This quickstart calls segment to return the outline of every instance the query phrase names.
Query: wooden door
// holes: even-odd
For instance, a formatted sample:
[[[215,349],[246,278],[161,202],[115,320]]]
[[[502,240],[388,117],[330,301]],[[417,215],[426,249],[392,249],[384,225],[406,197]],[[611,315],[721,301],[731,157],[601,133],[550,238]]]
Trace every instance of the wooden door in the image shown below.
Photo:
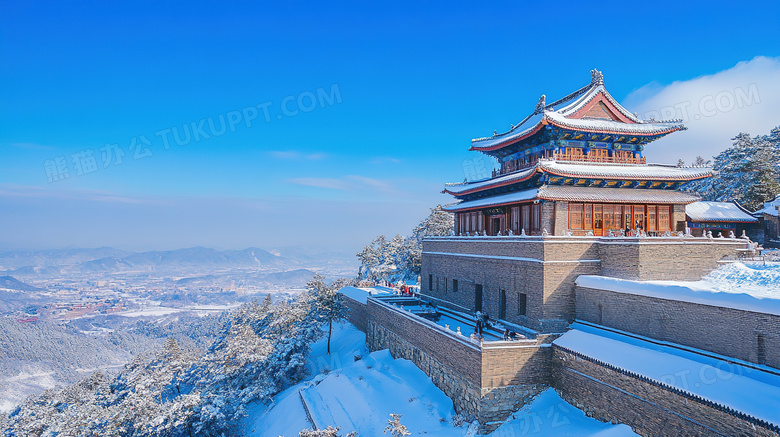
[[[593,206],[593,221],[594,235],[599,236],[603,236],[604,234],[603,205],[597,204]]]

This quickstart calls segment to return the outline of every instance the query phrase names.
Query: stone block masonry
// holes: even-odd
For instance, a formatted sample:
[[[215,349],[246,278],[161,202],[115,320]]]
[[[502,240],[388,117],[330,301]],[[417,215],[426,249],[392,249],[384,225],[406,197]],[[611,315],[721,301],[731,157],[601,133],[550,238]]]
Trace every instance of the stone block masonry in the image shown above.
[[[677,436],[724,435],[737,436],[777,436],[780,429],[764,422],[673,388],[594,360],[555,345],[553,349],[553,384],[564,400],[585,411],[588,416],[604,421],[628,424],[636,432],[644,436],[672,435]]]
[[[491,317],[545,332],[561,332],[574,318],[574,282],[577,276],[585,274],[642,280],[662,279],[671,280],[697,280],[717,267],[722,259],[736,259],[736,249],[745,248],[745,241],[737,239],[667,238],[529,237],[450,237],[424,240],[422,261],[421,290],[424,295],[439,302],[447,302],[465,312],[483,311]]]
[[[367,344],[370,351],[389,349],[393,357],[408,359],[430,377],[435,385],[451,398],[457,412],[478,419],[482,432],[489,432],[496,428],[512,411],[516,410],[550,384],[551,337],[521,342],[498,342],[490,347],[483,347],[458,334],[373,298],[369,298],[367,304],[368,323]]]
[[[776,315],[703,304],[588,288],[577,286],[576,291],[576,315],[577,319],[659,340],[675,343],[754,363],[767,365],[780,369],[780,316]]]
[[[342,304],[348,309],[347,320],[358,329],[363,332],[367,332],[367,316],[366,305],[345,295],[341,294]]]

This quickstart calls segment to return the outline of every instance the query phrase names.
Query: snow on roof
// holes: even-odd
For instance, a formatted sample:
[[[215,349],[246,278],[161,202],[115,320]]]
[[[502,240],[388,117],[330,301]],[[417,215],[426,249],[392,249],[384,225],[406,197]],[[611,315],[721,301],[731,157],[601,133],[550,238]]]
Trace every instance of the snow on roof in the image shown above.
[[[535,199],[539,190],[540,189],[535,188],[497,196],[496,196],[469,201],[463,201],[445,206],[443,209],[450,212],[459,211],[472,208],[480,207],[495,206],[520,202]]]
[[[541,127],[541,122],[544,118],[545,113],[535,113],[527,117],[508,132],[491,137],[478,138],[472,140],[473,147],[481,149],[490,147],[525,137]]]
[[[477,189],[486,187],[504,185],[510,183],[518,182],[524,180],[533,175],[536,170],[535,166],[528,169],[501,176],[496,178],[467,183],[445,184],[445,191],[455,195],[476,190]]]
[[[765,214],[777,217],[779,213],[777,208],[780,206],[780,194],[775,199],[769,202],[765,202],[763,208],[753,213],[754,215],[758,216],[762,214]]]
[[[569,116],[584,108],[591,100],[601,95],[607,100],[626,118],[635,123],[643,123],[644,121],[640,119],[618,103],[604,87],[603,82],[599,83],[592,82],[587,91],[580,97],[564,107],[560,107],[556,112],[564,116]],[[550,107],[563,103],[563,99],[551,104]]]
[[[604,163],[575,163],[546,160],[542,160],[539,165],[541,170],[555,175],[569,177],[581,177],[628,180],[677,181],[688,181],[712,176],[712,170],[708,168],[682,168],[670,165],[650,164],[626,164]]]
[[[582,287],[605,290],[620,293],[644,296],[668,300],[679,301],[767,314],[780,315],[780,296],[764,295],[760,297],[746,293],[717,291],[711,286],[703,282],[647,281],[635,281],[601,276],[581,275],[576,280],[576,284]]]
[[[590,84],[549,105],[545,104],[545,95],[541,98],[535,110],[507,132],[495,134],[491,137],[476,138],[472,140],[472,150],[494,150],[504,145],[529,136],[537,131],[547,124],[552,124],[573,129],[591,132],[622,133],[641,135],[659,135],[685,129],[680,120],[658,121],[653,120],[649,121],[641,120],[617,102],[609,93],[603,85],[603,76],[595,69],[592,73],[592,80]],[[582,118],[577,113],[585,108],[594,98],[605,102],[617,112],[617,117],[623,121],[608,120],[593,118]],[[556,111],[555,106],[560,106]]]
[[[627,123],[620,121],[592,118],[569,118],[557,112],[545,112],[545,119],[556,125],[589,132],[598,132],[618,134],[624,133],[629,134],[634,134],[655,135],[667,133],[682,129],[683,125],[677,121],[669,122],[662,121],[658,122]]]
[[[686,204],[698,201],[698,197],[685,192],[655,189],[610,188],[567,186],[545,185],[544,186],[511,193],[468,201],[461,201],[445,206],[444,210],[452,212],[481,207],[499,206],[537,199],[563,201],[629,203],[680,204]]]
[[[358,302],[365,304],[367,303],[367,296],[387,295],[391,295],[393,293],[387,290],[390,289],[382,289],[374,287],[370,288],[359,288],[348,286],[340,289],[338,292]]]
[[[530,168],[494,178],[473,182],[449,184],[445,184],[444,192],[457,196],[466,194],[484,189],[508,185],[529,179],[538,171],[564,177],[621,180],[668,181],[689,181],[712,176],[712,170],[708,168],[681,168],[669,165],[651,164],[582,163],[563,162],[551,160],[542,160]]]
[[[780,425],[780,376],[731,362],[727,362],[689,350],[659,344],[623,334],[574,322],[571,330],[555,340],[554,344],[604,362],[627,371],[644,376],[659,383],[696,395],[715,403],[727,406],[765,421]]]
[[[758,221],[755,217],[751,216],[735,203],[731,202],[700,201],[686,205],[686,213],[690,220],[694,222],[736,222],[757,223]]]
[[[547,185],[539,189],[538,197],[541,199],[563,201],[601,202],[628,203],[683,204],[696,202],[700,198],[685,192],[655,189],[609,188]]]

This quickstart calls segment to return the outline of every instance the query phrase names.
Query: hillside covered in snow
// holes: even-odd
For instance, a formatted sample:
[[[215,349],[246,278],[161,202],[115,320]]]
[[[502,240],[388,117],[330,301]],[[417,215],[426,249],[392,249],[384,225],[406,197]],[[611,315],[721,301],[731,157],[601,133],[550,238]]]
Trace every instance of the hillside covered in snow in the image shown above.
[[[283,436],[290,437],[297,436],[302,429],[339,427],[341,436],[355,431],[359,436],[381,436],[391,414],[401,414],[401,422],[413,435],[438,437],[475,435],[477,423],[468,423],[454,412],[452,401],[441,392],[424,373],[408,360],[394,359],[386,349],[369,354],[365,348],[365,335],[347,322],[338,325],[334,333],[333,349],[329,357],[325,352],[324,339],[314,343],[306,366],[313,372],[306,380],[290,387],[275,397],[271,405],[253,404],[244,425],[245,435],[253,437]],[[586,417],[584,413],[561,399],[552,388],[542,393],[530,404],[513,414],[491,435],[499,437],[518,436],[635,436],[628,426],[608,424]]]

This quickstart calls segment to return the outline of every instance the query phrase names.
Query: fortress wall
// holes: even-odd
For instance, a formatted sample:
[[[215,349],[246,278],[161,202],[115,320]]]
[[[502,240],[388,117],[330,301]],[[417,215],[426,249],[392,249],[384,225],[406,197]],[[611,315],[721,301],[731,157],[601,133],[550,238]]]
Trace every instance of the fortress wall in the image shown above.
[[[701,238],[676,238],[656,239],[651,238],[641,239],[632,238],[622,239],[605,239],[599,242],[602,275],[624,279],[645,280],[698,280],[719,266],[719,261],[726,258],[735,259],[737,249],[746,248],[745,240],[733,239],[718,239],[711,241]]]
[[[345,295],[341,294],[342,303],[348,310],[347,320],[358,329],[363,332],[366,332],[367,328],[367,314],[366,305],[351,298]]]
[[[587,288],[576,287],[576,318],[582,320],[660,340],[667,341],[755,363],[765,364],[780,369],[780,316],[775,315],[694,303]],[[762,360],[759,360],[759,340],[763,343]]]
[[[470,313],[475,313],[476,287],[482,285],[482,312],[487,314],[493,320],[498,319],[501,289],[506,293],[506,309],[505,320],[535,329],[541,329],[542,325],[541,320],[545,319],[544,302],[544,266],[541,262],[521,261],[492,258],[473,258],[454,255],[443,255],[423,253],[422,284],[422,293],[437,299],[453,303],[458,306],[457,310]],[[518,304],[520,292],[526,294],[526,315],[520,315]],[[428,274],[433,275],[433,289],[428,289]],[[458,292],[453,291],[453,279],[458,280]]]
[[[465,312],[475,312],[475,300],[476,286],[481,285],[483,290],[482,309],[493,319],[498,319],[501,289],[506,292],[506,311],[503,320],[545,332],[561,332],[574,318],[574,281],[579,274],[599,274],[598,248],[594,245],[595,239],[540,239],[528,240],[524,238],[512,237],[497,238],[487,237],[483,242],[477,237],[463,237],[455,239],[425,240],[421,276],[421,290],[424,295],[437,299],[439,304],[447,306],[446,302],[452,303],[452,308]],[[492,255],[494,247],[499,254],[532,254],[537,258],[519,257],[507,260],[505,255]],[[520,294],[526,294],[526,314],[520,314]],[[453,291],[453,280],[458,280],[458,292]]]
[[[541,385],[551,385],[551,356],[552,350],[549,344],[536,343],[530,340],[527,345],[518,347],[505,347],[501,345],[494,346],[490,344],[484,345],[482,351],[482,363],[481,384],[482,388],[490,388],[503,387],[511,385],[524,385],[528,384]]]
[[[588,416],[604,421],[627,424],[642,436],[666,435],[689,436],[712,435],[732,435],[773,436],[778,435],[770,427],[703,400],[669,388],[641,377],[577,355],[557,346],[553,346],[553,384],[564,400],[585,411]]]
[[[393,357],[408,359],[429,376],[434,384],[452,399],[457,412],[479,419],[482,433],[492,431],[513,411],[519,409],[528,400],[550,385],[550,376],[551,338],[544,337],[538,342],[533,341],[523,342],[523,347],[514,347],[509,343],[485,349],[453,333],[447,333],[423,320],[404,314],[403,310],[396,309],[369,298],[367,306],[368,315],[367,342],[370,351],[389,349]]]
[[[478,389],[481,383],[481,358],[478,346],[471,343],[468,337],[458,336],[454,333],[449,334],[444,332],[444,328],[434,325],[407,312],[369,298],[367,304],[367,309],[369,316],[367,335],[367,341],[370,351],[389,349],[394,357],[408,359],[414,362],[423,370],[431,365],[456,376]],[[429,358],[424,366],[420,366],[421,351]]]
[[[575,295],[574,291],[576,278],[581,275],[599,275],[601,271],[601,262],[584,262],[582,263],[549,263],[544,265],[543,284],[543,319],[540,323],[542,332],[564,332],[569,324],[574,320],[575,312]]]

